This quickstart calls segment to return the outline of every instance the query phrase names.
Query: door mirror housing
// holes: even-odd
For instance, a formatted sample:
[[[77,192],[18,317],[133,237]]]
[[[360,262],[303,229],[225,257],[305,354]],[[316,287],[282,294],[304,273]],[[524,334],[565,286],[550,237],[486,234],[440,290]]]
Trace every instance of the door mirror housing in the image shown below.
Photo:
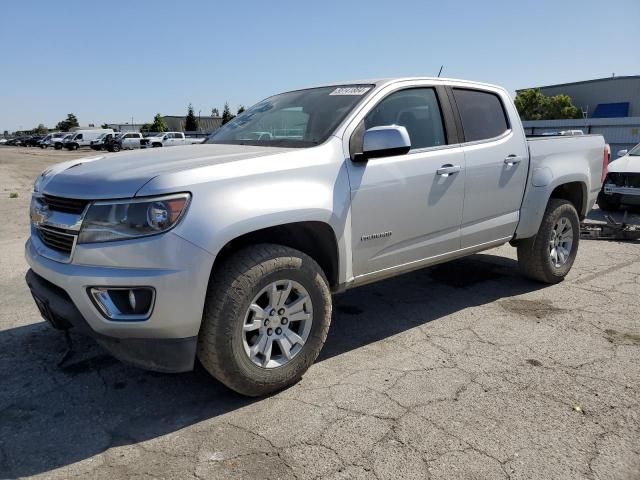
[[[354,160],[359,161],[363,161],[372,158],[379,158],[405,154],[409,152],[411,148],[411,144],[409,134],[404,126],[392,125],[384,126],[373,127],[365,131],[363,138],[363,144],[362,153],[355,156]]]
[[[627,155],[628,151],[627,149],[622,149],[624,150],[620,150],[617,152],[617,156],[620,157]]]

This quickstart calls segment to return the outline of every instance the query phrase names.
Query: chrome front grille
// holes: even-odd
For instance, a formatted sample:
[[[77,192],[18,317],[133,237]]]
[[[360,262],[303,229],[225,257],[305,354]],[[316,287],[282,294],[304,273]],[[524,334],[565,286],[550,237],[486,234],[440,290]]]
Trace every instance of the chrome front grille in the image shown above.
[[[43,227],[41,226],[37,228],[38,235],[41,240],[47,247],[70,256],[78,236],[59,229],[48,227]]]
[[[47,205],[50,210],[59,212],[77,214],[79,215],[83,213],[89,201],[88,200],[65,198],[47,195],[43,195],[41,202],[46,205]]]

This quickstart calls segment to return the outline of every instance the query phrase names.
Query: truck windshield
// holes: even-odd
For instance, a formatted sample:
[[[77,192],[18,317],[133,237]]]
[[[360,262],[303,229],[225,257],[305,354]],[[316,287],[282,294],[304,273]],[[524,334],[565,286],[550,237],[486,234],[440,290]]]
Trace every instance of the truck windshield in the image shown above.
[[[640,156],[640,144],[637,145],[637,146],[632,149],[629,153],[630,156]]]
[[[294,147],[302,148],[317,145],[324,142],[334,131],[339,124],[346,116],[372,89],[373,85],[346,85],[340,86],[322,87],[288,92],[270,97],[253,106],[209,136],[205,143],[216,144],[229,144]]]

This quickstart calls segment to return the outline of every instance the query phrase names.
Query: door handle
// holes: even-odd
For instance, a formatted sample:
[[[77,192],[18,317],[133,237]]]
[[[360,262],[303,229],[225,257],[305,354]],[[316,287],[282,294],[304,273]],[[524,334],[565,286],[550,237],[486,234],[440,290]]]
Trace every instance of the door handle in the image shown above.
[[[508,166],[511,166],[519,164],[522,160],[522,157],[513,154],[508,156],[504,159],[504,163]]]
[[[441,167],[442,168],[437,169],[436,174],[440,176],[447,177],[450,175],[454,174],[461,171],[461,167],[458,165],[446,164]]]

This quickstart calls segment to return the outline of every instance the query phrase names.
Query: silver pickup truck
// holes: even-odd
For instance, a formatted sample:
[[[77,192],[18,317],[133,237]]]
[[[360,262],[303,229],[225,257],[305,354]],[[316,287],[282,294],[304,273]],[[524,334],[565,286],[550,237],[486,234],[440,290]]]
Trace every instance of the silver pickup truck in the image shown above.
[[[431,78],[401,78],[323,86],[284,93],[263,100],[210,136],[204,145],[149,150],[64,162],[45,171],[35,181],[31,209],[31,236],[26,244],[27,282],[42,314],[54,327],[86,332],[123,361],[149,369],[172,372],[192,370],[196,356],[214,377],[241,394],[255,396],[281,389],[297,381],[316,359],[326,338],[331,319],[333,293],[485,250],[509,242],[516,247],[521,271],[536,282],[559,283],[568,273],[578,252],[579,222],[592,208],[602,184],[606,156],[603,137],[592,135],[526,139],[512,99],[503,88],[474,82]]]

